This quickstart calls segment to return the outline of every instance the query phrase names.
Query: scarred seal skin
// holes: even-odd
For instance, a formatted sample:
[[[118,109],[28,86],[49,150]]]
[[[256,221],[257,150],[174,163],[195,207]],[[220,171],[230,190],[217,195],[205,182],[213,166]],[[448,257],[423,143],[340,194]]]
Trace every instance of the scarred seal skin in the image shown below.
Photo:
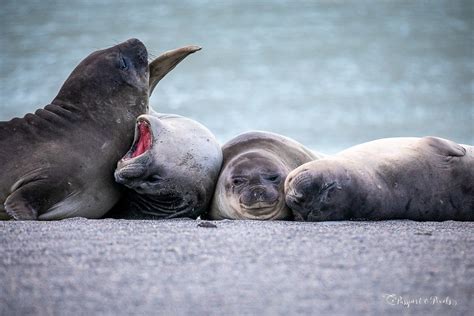
[[[216,188],[209,213],[205,214],[202,218],[213,219],[242,219],[265,220],[291,219],[292,215],[284,200],[284,182],[288,173],[295,168],[307,162],[323,157],[323,155],[310,151],[301,144],[287,137],[269,132],[254,131],[241,134],[228,142],[223,147],[224,162],[217,183]]]
[[[8,122],[0,122],[0,162],[4,169],[0,176],[0,219],[35,220],[52,220],[78,216],[90,218],[99,218],[117,202],[121,194],[119,186],[115,183],[113,175],[115,164],[127,151],[133,139],[134,124],[137,116],[148,112],[149,89],[149,68],[147,51],[143,43],[136,39],[131,39],[118,45],[92,53],[77,66],[63,85],[58,94],[50,104],[32,114],[28,114],[23,118],[15,118]],[[176,64],[164,64],[159,73],[163,76]]]
[[[470,221],[474,220],[474,147],[467,145],[461,145],[446,139],[433,137],[421,138],[388,138],[365,143],[348,149],[334,156],[304,164],[290,173],[285,184],[286,202],[293,211],[296,219],[312,221],[359,219],[373,220],[406,219],[422,221],[432,221],[455,220]]]

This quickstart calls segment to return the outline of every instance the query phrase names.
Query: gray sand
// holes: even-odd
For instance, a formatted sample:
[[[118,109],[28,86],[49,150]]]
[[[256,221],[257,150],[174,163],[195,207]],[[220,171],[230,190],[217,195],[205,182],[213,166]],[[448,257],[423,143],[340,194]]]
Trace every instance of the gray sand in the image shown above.
[[[280,315],[295,314],[410,314],[466,314],[474,309],[474,238],[472,222],[430,222],[420,223],[409,221],[303,223],[293,222],[219,221],[214,223],[218,228],[197,227],[200,221],[184,220],[156,221],[98,220],[73,219],[56,222],[0,222],[0,315],[138,314],[219,315],[254,314]],[[408,307],[386,298],[387,293],[412,299],[449,296],[455,306],[443,304],[413,304]]]

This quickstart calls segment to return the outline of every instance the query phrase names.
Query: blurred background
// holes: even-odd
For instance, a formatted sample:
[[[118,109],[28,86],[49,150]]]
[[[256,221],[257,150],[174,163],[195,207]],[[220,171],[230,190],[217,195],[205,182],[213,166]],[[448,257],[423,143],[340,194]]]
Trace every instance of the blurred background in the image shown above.
[[[206,125],[222,143],[242,132],[253,129],[272,131],[291,137],[317,151],[332,153],[355,144],[383,137],[436,135],[462,143],[474,144],[474,1],[412,1],[254,1],[205,1],[201,0],[177,1],[135,0],[129,1],[106,0],[102,1],[24,1],[2,0],[0,14],[0,120],[8,120],[15,116],[21,116],[49,103],[74,67],[91,52],[134,37],[141,39],[155,57],[166,50],[190,44],[201,45],[203,50],[190,56],[159,84],[151,100],[151,105],[161,113],[175,113],[193,118]]]

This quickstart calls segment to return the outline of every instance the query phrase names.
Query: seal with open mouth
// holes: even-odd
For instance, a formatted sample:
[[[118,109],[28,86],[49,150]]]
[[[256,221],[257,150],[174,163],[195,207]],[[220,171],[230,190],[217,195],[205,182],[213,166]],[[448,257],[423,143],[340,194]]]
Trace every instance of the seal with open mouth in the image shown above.
[[[170,114],[161,114],[151,111],[149,115],[142,115],[137,119],[135,135],[135,139],[129,151],[118,163],[115,173],[115,180],[130,189],[127,193],[127,209],[121,212],[123,217],[141,217],[146,214],[159,218],[188,217],[196,218],[208,207],[222,162],[222,150],[214,136],[209,130],[199,123],[186,117]]]

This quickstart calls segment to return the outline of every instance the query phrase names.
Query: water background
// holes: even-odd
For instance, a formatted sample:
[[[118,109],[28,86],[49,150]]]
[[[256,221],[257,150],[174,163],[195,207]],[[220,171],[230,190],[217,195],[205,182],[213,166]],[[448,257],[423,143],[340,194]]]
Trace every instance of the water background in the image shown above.
[[[474,1],[211,1],[156,1],[149,0],[125,1],[108,0],[102,1],[22,1],[0,0],[0,120],[8,120],[15,116],[21,116],[49,103],[74,67],[91,52],[134,37],[140,38],[156,57],[163,51],[190,44],[201,45],[203,50],[189,57],[158,84],[150,103],[159,112],[183,114],[202,122],[223,142],[242,132],[253,129],[273,131],[293,138],[318,151],[332,153],[355,144],[383,137],[433,135],[448,138],[461,143],[474,144]]]

